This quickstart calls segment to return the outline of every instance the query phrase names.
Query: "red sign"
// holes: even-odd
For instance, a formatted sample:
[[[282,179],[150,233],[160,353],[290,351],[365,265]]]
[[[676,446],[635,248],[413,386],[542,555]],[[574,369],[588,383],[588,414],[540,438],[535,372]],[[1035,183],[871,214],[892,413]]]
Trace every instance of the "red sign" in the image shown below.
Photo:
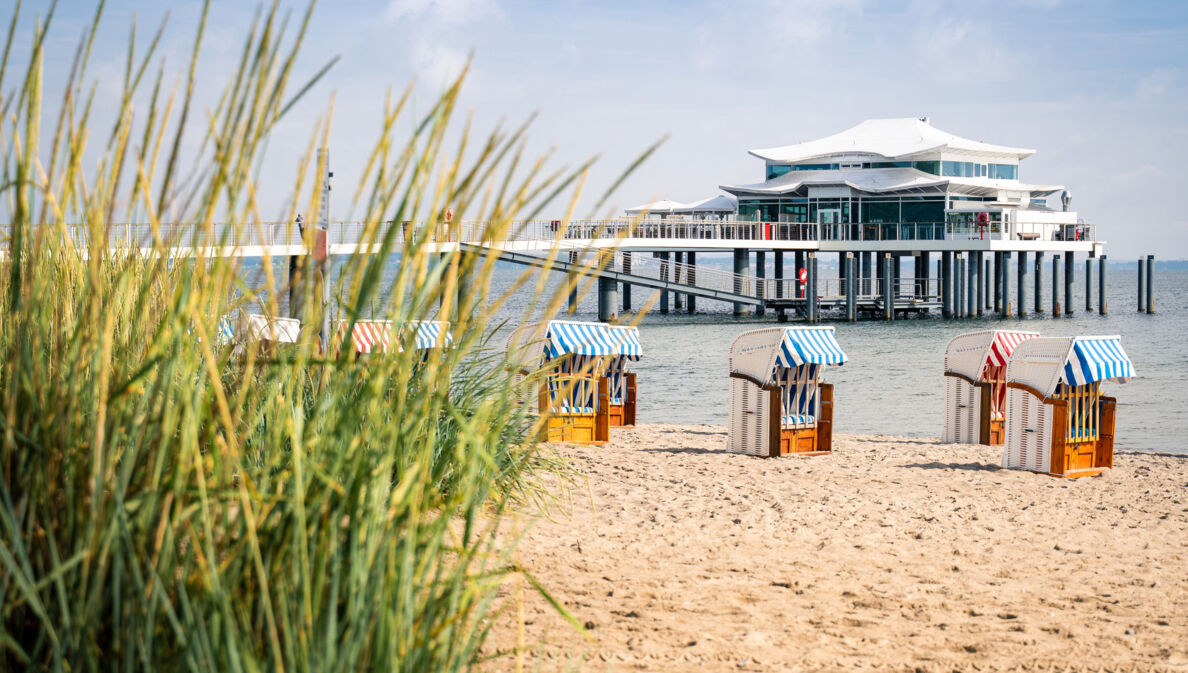
[[[799,271],[799,282],[803,283],[807,282],[807,269],[802,267]]]

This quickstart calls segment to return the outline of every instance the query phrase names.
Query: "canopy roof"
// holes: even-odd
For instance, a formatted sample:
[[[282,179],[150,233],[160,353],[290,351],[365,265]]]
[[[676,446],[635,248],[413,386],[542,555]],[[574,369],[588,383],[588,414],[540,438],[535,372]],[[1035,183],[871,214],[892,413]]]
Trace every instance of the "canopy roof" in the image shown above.
[[[713,213],[734,212],[737,208],[737,199],[731,195],[718,195],[694,202],[675,209],[671,212],[682,214]]]
[[[775,365],[785,367],[796,367],[806,364],[841,365],[846,362],[847,357],[836,340],[834,329],[808,328],[785,328]]]
[[[415,325],[416,329],[415,338],[415,347],[422,350],[441,347],[446,348],[453,346],[453,338],[449,331],[449,323],[444,321],[410,321],[409,325]]]
[[[945,371],[961,374],[974,381],[983,380],[986,366],[1001,366],[1006,365],[1011,354],[1019,344],[1028,339],[1039,337],[1038,333],[1020,331],[998,330],[984,330],[960,335],[950,340],[945,353]]]
[[[735,338],[730,347],[729,360],[731,373],[744,374],[768,386],[781,382],[781,368],[792,368],[807,364],[816,365],[843,365],[847,359],[836,339],[832,325],[789,328],[768,328],[746,332]]]
[[[231,316],[221,316],[218,321],[217,336],[217,342],[221,344],[226,344],[234,341],[234,328]]]
[[[791,171],[766,182],[740,185],[720,185],[721,189],[736,195],[780,195],[792,193],[809,186],[847,186],[853,189],[869,193],[882,193],[921,190],[935,191],[947,189],[952,185],[953,191],[970,195],[994,196],[1000,191],[1026,191],[1035,196],[1051,194],[1062,189],[1060,185],[1031,185],[1012,180],[985,178],[945,177],[936,176],[914,168],[897,167],[873,169],[846,169],[811,171]]]
[[[733,213],[737,207],[737,199],[731,195],[724,195],[721,194],[690,203],[685,203],[668,200],[662,200],[626,209],[627,215],[635,215],[643,213],[658,214]]]
[[[1045,397],[1053,395],[1060,383],[1076,386],[1106,380],[1125,382],[1135,375],[1133,365],[1123,350],[1120,336],[1085,336],[1077,337],[1033,338],[1018,344],[1008,361],[1007,380],[1029,386]]]
[[[750,154],[772,163],[789,164],[840,154],[867,154],[891,160],[907,158],[927,153],[933,154],[944,151],[976,156],[994,157],[1018,160],[1034,154],[1035,150],[990,144],[963,138],[940,130],[918,118],[892,118],[867,120],[849,129],[821,139],[773,148],[750,150]]]
[[[1105,380],[1116,380],[1124,382],[1135,375],[1133,365],[1122,348],[1119,337],[1076,337],[1063,368],[1061,382],[1075,386]]]
[[[247,330],[250,339],[255,341],[264,340],[282,343],[297,343],[301,324],[299,320],[290,318],[268,317],[258,314],[249,314],[248,319]]]
[[[633,360],[637,360],[643,355],[637,328],[630,326],[611,326],[604,323],[557,321],[549,321],[546,336],[548,357],[553,358],[568,354],[591,356],[623,356]]]

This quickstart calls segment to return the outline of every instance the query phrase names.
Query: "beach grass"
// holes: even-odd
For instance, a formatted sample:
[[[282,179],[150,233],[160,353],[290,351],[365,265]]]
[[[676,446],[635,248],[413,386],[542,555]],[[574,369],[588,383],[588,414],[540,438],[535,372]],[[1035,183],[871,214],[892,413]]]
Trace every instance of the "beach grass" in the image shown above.
[[[156,52],[164,26],[145,39],[132,27],[123,82],[97,81],[87,68],[100,14],[80,42],[68,80],[51,92],[43,74],[52,15],[31,17],[14,7],[0,64],[0,192],[7,215],[0,268],[0,607],[0,670],[342,670],[453,671],[471,668],[483,656],[511,655],[482,648],[492,623],[511,616],[495,597],[500,584],[514,577],[566,613],[516,562],[499,516],[508,505],[548,505],[571,476],[563,462],[536,444],[541,420],[515,404],[518,383],[499,345],[487,342],[506,295],[490,295],[494,257],[439,253],[436,238],[448,238],[464,217],[483,218],[491,239],[508,236],[512,221],[580,190],[587,166],[557,171],[523,155],[524,127],[473,140],[467,127],[451,134],[461,77],[408,129],[410,89],[389,98],[364,177],[349,204],[378,253],[341,260],[332,302],[324,305],[309,255],[295,289],[264,258],[262,290],[245,285],[239,259],[226,256],[172,256],[174,245],[213,249],[264,225],[255,193],[269,135],[333,63],[301,81],[295,75],[311,12],[290,18],[274,6],[261,10],[214,108],[195,104],[199,48],[212,20],[208,3],[196,27],[191,60],[172,84]],[[357,359],[338,339],[322,348],[316,330],[327,311],[332,319],[448,320],[454,346],[425,353],[412,348]],[[275,316],[291,288],[307,308],[298,344],[271,350],[219,341],[218,319],[252,310]],[[292,213],[319,213],[322,194],[318,148],[327,142],[332,105],[311,137],[293,182]],[[550,294],[530,271],[509,292],[529,286],[532,308],[550,316],[561,307],[577,276]],[[110,129],[93,122],[94,92],[100,87],[119,86],[121,106]],[[147,224],[152,240],[136,243],[119,223]],[[33,26],[29,54],[12,53],[25,26]],[[404,241],[393,222],[429,222]],[[382,278],[393,255],[401,256],[394,281]],[[305,246],[314,248],[314,226],[304,228]]]

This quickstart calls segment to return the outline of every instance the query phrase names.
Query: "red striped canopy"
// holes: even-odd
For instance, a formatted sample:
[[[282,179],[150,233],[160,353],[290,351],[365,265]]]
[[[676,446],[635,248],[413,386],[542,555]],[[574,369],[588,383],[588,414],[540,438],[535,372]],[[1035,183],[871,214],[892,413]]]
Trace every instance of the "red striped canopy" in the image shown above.
[[[357,321],[354,326],[351,340],[356,353],[363,354],[374,352],[387,352],[392,346],[392,321],[384,321],[370,320],[368,321]],[[348,321],[340,321],[339,328],[339,334],[345,333]]]
[[[1039,333],[1010,331],[997,331],[993,341],[988,350],[986,366],[1005,366],[1011,354],[1017,345],[1025,340],[1039,336]]]

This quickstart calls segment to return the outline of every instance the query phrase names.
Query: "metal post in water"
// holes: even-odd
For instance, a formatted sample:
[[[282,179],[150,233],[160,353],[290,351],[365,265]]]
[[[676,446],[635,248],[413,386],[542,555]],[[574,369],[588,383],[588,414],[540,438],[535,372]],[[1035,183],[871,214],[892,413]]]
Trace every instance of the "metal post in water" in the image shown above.
[[[1154,271],[1154,255],[1147,255],[1146,285],[1146,311],[1149,315],[1154,313],[1153,279]]]
[[[1137,266],[1138,273],[1137,292],[1137,310],[1142,313],[1145,309],[1144,304],[1144,293],[1145,289],[1144,274],[1144,261],[1142,257],[1140,257]]]
[[[998,264],[1002,267],[1000,272],[1001,276],[1000,303],[1000,307],[999,314],[1001,318],[1009,318],[1011,313],[1010,298],[1010,270],[1011,252],[1000,252],[998,259]]]
[[[991,282],[991,264],[990,260],[985,258],[985,252],[978,252],[979,259],[983,260],[982,265],[981,287],[980,300],[980,313],[985,309],[992,309],[991,298],[992,292],[990,288]]]
[[[1085,261],[1085,280],[1086,312],[1092,312],[1092,259],[1088,257]]]
[[[867,251],[859,253],[861,257],[861,270],[859,275],[860,281],[864,282],[866,285],[859,284],[859,293],[869,294],[873,293],[871,279],[873,278],[872,273],[872,259],[874,253]]]
[[[1107,261],[1107,256],[1103,254],[1099,257],[1098,266],[1098,281],[1099,315],[1107,315],[1106,279]]]
[[[883,287],[884,319],[890,321],[894,319],[894,308],[893,275],[891,260],[892,257],[890,253],[884,253],[883,274],[882,279]]]
[[[1075,263],[1074,253],[1071,251],[1064,252],[1065,261],[1065,279],[1064,302],[1065,314],[1070,315],[1074,314],[1073,299],[1074,295]]]
[[[1041,250],[1035,253],[1034,276],[1034,309],[1036,313],[1042,313],[1042,275],[1044,254]]]
[[[857,280],[855,276],[855,259],[853,253],[846,253],[845,261],[846,277],[845,287],[847,320],[851,322],[856,321],[856,302]]]
[[[1054,253],[1052,261],[1052,304],[1051,309],[1053,317],[1057,317],[1061,315],[1061,309],[1059,299],[1060,275],[1060,266],[1061,256]]]
[[[690,251],[685,253],[686,257],[686,282],[688,286],[696,286],[696,253]],[[696,297],[692,294],[686,294],[686,309],[688,313],[692,314],[696,312],[696,307],[695,303]]]
[[[978,263],[976,253],[971,251],[965,259],[965,263],[967,267],[966,290],[966,306],[965,315],[972,318],[978,314],[977,303],[977,277]]]
[[[780,250],[773,251],[773,264],[774,262],[773,276],[776,285],[775,290],[776,298],[782,299],[784,295],[784,251]]]
[[[1027,312],[1025,300],[1025,292],[1028,260],[1026,251],[1019,251],[1019,257],[1017,267],[1017,315],[1020,317],[1026,316]],[[1009,316],[1009,306],[1007,313]]]

